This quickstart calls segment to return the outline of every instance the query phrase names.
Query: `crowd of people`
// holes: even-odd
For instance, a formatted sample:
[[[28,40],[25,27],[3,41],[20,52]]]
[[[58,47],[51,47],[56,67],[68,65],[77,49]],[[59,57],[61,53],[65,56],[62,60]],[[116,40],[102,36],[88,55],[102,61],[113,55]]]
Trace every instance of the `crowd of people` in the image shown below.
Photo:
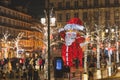
[[[9,58],[5,59],[5,58],[0,60],[0,80],[14,79],[19,80],[39,80],[40,78],[39,70],[40,71],[44,71],[44,67],[45,61],[40,55],[39,57],[35,57],[21,58],[15,58],[7,59]]]

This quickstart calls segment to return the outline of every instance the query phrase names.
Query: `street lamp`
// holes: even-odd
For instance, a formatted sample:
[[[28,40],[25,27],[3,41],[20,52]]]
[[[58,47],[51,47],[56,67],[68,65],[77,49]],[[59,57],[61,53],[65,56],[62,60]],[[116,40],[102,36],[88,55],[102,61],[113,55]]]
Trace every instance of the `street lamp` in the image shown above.
[[[112,52],[111,47],[111,37],[114,35],[112,35],[114,31],[113,27],[112,29],[110,28],[105,30],[107,32],[105,33],[109,33],[108,34],[107,38],[108,37],[107,39],[108,43],[107,47],[108,51],[108,59],[109,57],[108,64],[108,68],[107,66],[108,70],[108,76],[111,76],[112,74],[111,70],[112,72],[111,62],[111,56]]]
[[[116,63],[119,70],[119,64],[118,66],[119,62],[119,45],[118,36],[119,38],[118,31],[118,26],[115,26],[115,30],[114,28],[109,29],[109,30],[108,32],[108,29],[106,29],[107,31],[106,32],[107,34],[110,30],[112,34],[109,33],[109,37],[110,37],[111,34],[113,40],[113,37],[115,39],[116,47]],[[114,36],[113,34],[114,32]],[[109,39],[110,39],[111,38],[109,38]],[[109,42],[109,44],[110,44],[110,43]]]
[[[54,17],[50,17],[50,26],[55,26],[56,18]],[[47,24],[47,19],[45,18],[41,18],[41,23],[46,26]]]
[[[45,40],[47,42],[47,46],[46,47],[48,48],[46,49],[48,51],[48,55],[46,55],[47,57],[46,56],[47,60],[46,61],[47,61],[46,65],[49,65],[47,67],[48,70],[47,70],[48,75],[47,76],[48,77],[48,80],[50,80],[50,35],[51,35],[50,30],[51,28],[50,28],[51,26],[55,26],[55,21],[56,21],[55,17],[51,17],[49,16],[49,10],[46,12],[47,15],[46,15],[46,18],[41,18],[41,23],[46,26],[45,27],[44,30],[45,32],[44,32],[44,35],[47,39]],[[47,41],[46,40],[47,40]]]

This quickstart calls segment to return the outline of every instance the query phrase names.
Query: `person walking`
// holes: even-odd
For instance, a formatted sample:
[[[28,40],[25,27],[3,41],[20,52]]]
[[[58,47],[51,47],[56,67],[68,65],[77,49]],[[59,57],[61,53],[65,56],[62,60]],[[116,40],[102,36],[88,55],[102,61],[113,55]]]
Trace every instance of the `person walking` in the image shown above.
[[[89,77],[88,80],[93,80],[93,75],[92,71],[89,70],[88,73]]]
[[[33,76],[33,70],[34,69],[30,68],[28,70],[28,80],[32,80]]]
[[[23,79],[26,80],[27,80],[27,73],[25,69],[23,71]]]
[[[39,76],[38,77],[38,72],[35,68],[33,76],[33,80],[38,80]]]
[[[39,61],[39,68],[41,72],[42,66],[42,58],[40,58]]]

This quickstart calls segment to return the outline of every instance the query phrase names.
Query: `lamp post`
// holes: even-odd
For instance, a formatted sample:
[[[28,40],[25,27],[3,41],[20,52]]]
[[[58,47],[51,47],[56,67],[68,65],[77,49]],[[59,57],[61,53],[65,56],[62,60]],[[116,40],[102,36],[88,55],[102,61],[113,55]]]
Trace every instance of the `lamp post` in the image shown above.
[[[47,14],[48,20],[47,18],[48,27],[47,25],[48,31],[47,30],[48,33],[48,80],[50,80],[50,22],[49,9],[49,0],[48,1],[48,8],[47,12],[48,10]]]
[[[50,15],[49,12],[50,11],[49,8],[49,0],[48,1],[48,5],[46,13],[45,11],[46,16],[45,14],[46,18],[41,18],[41,23],[45,25],[46,26],[44,30],[45,30],[45,33],[44,34],[48,36],[46,36],[47,38],[47,47],[46,45],[48,54],[46,55],[47,57],[45,58],[47,58],[46,62],[47,61],[46,65],[47,63],[47,80],[50,80],[50,46],[51,40],[50,42],[51,37],[50,39],[51,34],[50,31],[51,33],[50,28],[51,30],[50,26],[55,26],[55,18]]]
[[[108,40],[107,38],[108,43],[107,48],[108,46],[107,50],[108,48],[108,59],[109,57],[108,64],[108,68],[107,66],[108,70],[108,76],[111,76],[112,75],[112,71],[111,60],[111,56],[112,52],[111,47],[111,38],[113,35],[112,34],[114,31],[115,30],[110,28],[105,30],[106,32],[107,34],[108,32]],[[110,31],[111,31],[111,32],[110,33]]]
[[[48,70],[47,71],[48,75],[46,76],[48,76],[48,80],[50,79],[50,48],[51,44],[49,43],[51,43],[50,38],[51,40],[50,35],[51,37],[50,28],[51,30],[50,26],[55,26],[55,18],[53,17],[50,18],[49,16],[49,20],[50,20],[48,24],[48,17],[45,18],[41,18],[41,23],[47,27],[44,27],[44,37],[46,38],[45,41],[45,42],[47,46],[45,47],[47,47],[46,51],[48,51],[48,54],[46,54],[47,61],[46,59],[47,63],[45,63],[49,66],[47,66]],[[48,14],[46,15],[48,16]],[[46,42],[46,40],[47,40],[47,41]],[[46,71],[46,70],[45,69],[45,71]]]

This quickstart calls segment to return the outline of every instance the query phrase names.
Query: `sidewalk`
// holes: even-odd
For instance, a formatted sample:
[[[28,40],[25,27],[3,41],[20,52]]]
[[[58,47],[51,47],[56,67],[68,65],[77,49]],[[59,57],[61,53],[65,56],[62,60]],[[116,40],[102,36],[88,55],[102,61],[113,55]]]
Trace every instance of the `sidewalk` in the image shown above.
[[[70,77],[66,77],[68,76],[61,78],[59,78],[55,79],[54,76],[54,71],[51,71],[51,80],[82,80],[82,78],[83,68],[77,68],[79,69],[72,68],[70,73]],[[45,79],[40,79],[43,80]]]

